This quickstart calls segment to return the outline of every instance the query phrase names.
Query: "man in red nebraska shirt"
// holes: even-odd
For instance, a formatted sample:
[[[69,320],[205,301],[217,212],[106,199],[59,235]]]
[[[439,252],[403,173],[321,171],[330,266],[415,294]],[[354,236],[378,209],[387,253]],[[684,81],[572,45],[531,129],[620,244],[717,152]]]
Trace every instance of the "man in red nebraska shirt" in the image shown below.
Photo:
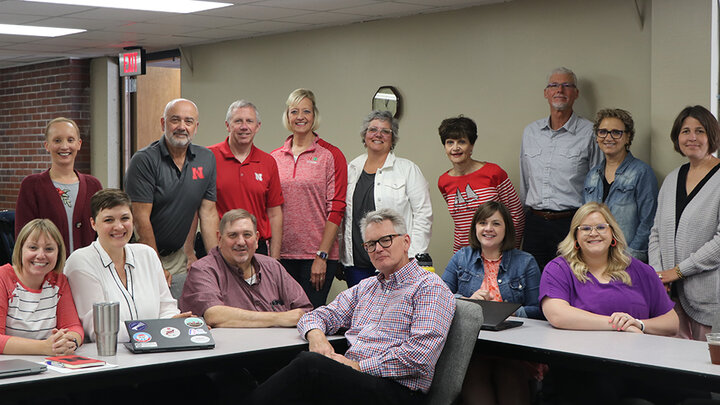
[[[239,100],[232,103],[228,109],[225,123],[229,136],[222,142],[208,148],[215,154],[217,169],[217,200],[216,207],[221,218],[229,210],[240,208],[247,210],[257,218],[257,226],[260,237],[258,244],[258,252],[279,259],[282,236],[282,207],[283,199],[276,162],[271,156],[254,146],[254,138],[261,126],[260,114],[254,104],[245,100]]]

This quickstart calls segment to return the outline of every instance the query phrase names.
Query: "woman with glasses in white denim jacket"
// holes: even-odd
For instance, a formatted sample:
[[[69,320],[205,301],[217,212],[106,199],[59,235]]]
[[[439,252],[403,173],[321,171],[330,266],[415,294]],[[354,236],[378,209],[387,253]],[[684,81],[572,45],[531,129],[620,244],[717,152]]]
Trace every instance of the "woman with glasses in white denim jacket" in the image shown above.
[[[397,157],[393,152],[398,140],[398,124],[391,112],[374,110],[364,119],[360,135],[367,152],[351,161],[348,167],[348,184],[342,242],[340,251],[341,262],[345,267],[346,282],[350,288],[365,278],[375,274],[375,270],[364,247],[358,221],[368,212],[383,208],[391,208],[403,215],[411,241],[408,256],[413,257],[419,253],[427,253],[431,235],[432,217],[432,209],[428,184],[418,166],[409,160]]]

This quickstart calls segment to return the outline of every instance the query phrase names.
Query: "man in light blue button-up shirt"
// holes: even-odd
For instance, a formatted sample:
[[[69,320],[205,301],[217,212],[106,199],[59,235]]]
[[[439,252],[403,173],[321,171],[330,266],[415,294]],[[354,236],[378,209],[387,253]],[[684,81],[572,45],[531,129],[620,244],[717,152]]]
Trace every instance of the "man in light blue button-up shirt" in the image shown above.
[[[520,197],[527,209],[526,223],[523,250],[533,254],[541,269],[556,256],[557,244],[567,235],[571,219],[575,211],[583,202],[583,186],[585,178],[590,168],[600,163],[602,156],[595,141],[591,122],[575,114],[572,107],[579,94],[576,75],[569,69],[562,67],[551,71],[544,93],[550,107],[550,116],[528,124],[523,133],[520,161],[521,170]]]

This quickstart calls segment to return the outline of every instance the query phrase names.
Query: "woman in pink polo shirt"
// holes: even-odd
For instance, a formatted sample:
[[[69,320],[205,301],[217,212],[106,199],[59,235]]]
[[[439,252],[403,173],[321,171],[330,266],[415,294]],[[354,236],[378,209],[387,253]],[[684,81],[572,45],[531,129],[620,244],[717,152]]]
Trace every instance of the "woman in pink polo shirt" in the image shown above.
[[[339,254],[336,236],[345,211],[347,182],[347,165],[345,157],[339,149],[323,140],[314,132],[319,125],[319,114],[313,92],[307,89],[296,89],[288,97],[282,123],[292,133],[282,146],[271,153],[277,163],[282,191],[285,201],[283,205],[283,234],[280,254],[281,262],[288,272],[300,283],[314,307],[324,305],[336,270]]]

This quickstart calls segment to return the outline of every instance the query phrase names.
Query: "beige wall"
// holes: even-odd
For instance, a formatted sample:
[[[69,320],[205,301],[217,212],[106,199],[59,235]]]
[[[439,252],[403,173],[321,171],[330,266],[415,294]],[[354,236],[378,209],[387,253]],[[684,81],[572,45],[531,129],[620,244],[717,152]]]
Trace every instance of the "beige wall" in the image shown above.
[[[314,90],[323,119],[318,134],[344,151],[348,160],[364,152],[357,134],[362,117],[369,112],[371,96],[380,85],[394,85],[401,91],[405,104],[397,153],[418,163],[429,182],[435,216],[430,252],[440,272],[451,256],[452,222],[436,186],[438,176],[450,167],[436,133],[441,119],[461,113],[476,120],[481,131],[473,157],[501,164],[516,185],[519,174],[518,153],[523,126],[549,113],[542,92],[547,72],[558,65],[569,66],[579,75],[581,92],[575,111],[590,119],[599,107],[621,107],[633,112],[638,133],[631,149],[636,156],[651,163],[662,177],[680,162],[666,138],[673,118],[685,104],[708,104],[710,92],[710,20],[711,0],[640,0],[645,23],[642,29],[632,0],[516,0],[511,2],[450,12],[363,23],[353,25],[193,47],[185,54],[193,60],[193,72],[183,63],[182,95],[197,102],[201,115],[197,144],[209,145],[225,139],[224,117],[227,106],[237,98],[247,98],[259,106],[264,124],[255,142],[267,152],[279,146],[288,134],[279,121],[287,94],[298,86]]]

